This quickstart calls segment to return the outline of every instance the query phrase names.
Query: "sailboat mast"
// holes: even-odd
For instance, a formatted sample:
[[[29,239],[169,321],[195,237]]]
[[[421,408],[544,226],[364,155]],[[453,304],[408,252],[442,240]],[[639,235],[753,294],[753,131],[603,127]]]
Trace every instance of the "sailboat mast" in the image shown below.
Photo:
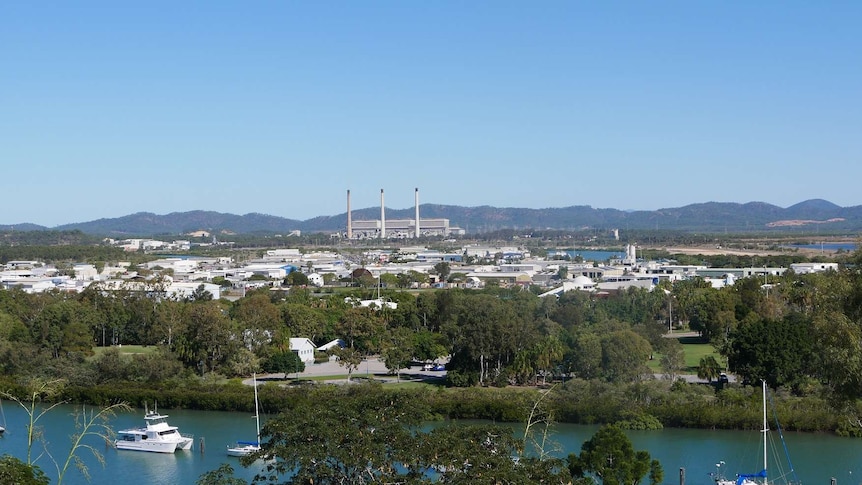
[[[768,429],[767,416],[766,393],[766,384],[765,380],[762,380],[762,390],[763,412],[763,430],[762,428],[763,436],[763,470],[766,471],[767,469],[767,437]],[[768,485],[768,472],[764,478],[764,485]]]
[[[253,373],[254,394],[255,400],[255,411],[256,427],[257,435],[256,437],[258,446],[260,446],[260,424],[259,413],[258,396],[258,392],[256,380],[256,373]]]

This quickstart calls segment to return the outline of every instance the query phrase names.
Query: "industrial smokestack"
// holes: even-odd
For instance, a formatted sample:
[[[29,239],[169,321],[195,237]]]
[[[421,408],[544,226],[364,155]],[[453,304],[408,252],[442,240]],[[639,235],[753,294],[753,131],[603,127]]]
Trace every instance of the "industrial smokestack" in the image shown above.
[[[349,188],[347,191],[347,238],[352,240],[352,223],[351,202],[351,196]]]
[[[420,221],[419,198],[419,192],[418,188],[415,188],[415,238],[419,238],[421,233],[420,230]]]
[[[385,212],[384,195],[384,191],[385,190],[381,189],[380,197],[381,211],[381,227],[380,238],[383,239],[385,238],[386,229],[385,224]]]

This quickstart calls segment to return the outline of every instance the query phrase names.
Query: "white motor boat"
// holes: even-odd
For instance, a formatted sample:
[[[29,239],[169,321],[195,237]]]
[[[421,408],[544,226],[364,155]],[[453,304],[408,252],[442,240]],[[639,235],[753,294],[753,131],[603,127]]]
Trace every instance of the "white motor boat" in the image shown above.
[[[256,429],[257,433],[256,437],[257,441],[238,441],[235,446],[229,446],[227,449],[227,455],[239,457],[250,455],[260,450],[260,430],[259,407],[257,387],[256,374],[253,374],[254,395],[255,401],[255,413],[254,417],[256,421]]]
[[[190,450],[193,444],[193,436],[180,434],[176,426],[172,426],[167,423],[168,416],[159,414],[157,410],[151,412],[145,411],[145,427],[129,429],[119,431],[115,445],[117,449],[165,453],[173,453],[177,450]]]

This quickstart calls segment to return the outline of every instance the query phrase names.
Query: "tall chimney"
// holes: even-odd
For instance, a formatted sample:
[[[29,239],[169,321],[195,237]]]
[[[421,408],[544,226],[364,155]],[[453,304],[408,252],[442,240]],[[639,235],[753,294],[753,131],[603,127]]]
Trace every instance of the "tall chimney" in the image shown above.
[[[351,202],[351,198],[350,191],[348,188],[347,193],[347,239],[352,239],[352,223]]]
[[[380,193],[381,215],[381,227],[380,238],[383,239],[385,238],[386,229],[385,224],[385,212],[384,195],[384,191],[382,188]]]
[[[420,230],[420,223],[419,200],[419,192],[418,188],[415,188],[415,238],[419,238],[421,233]]]

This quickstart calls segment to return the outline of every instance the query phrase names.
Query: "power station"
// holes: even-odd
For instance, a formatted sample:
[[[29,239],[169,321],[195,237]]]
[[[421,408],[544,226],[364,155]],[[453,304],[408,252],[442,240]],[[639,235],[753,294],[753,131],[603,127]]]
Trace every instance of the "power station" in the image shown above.
[[[414,194],[415,206],[415,219],[386,219],[385,209],[384,190],[380,189],[380,220],[353,220],[351,210],[351,192],[347,189],[347,223],[346,238],[351,239],[400,239],[439,236],[449,236],[453,229],[457,232],[458,228],[450,228],[449,219],[420,219],[419,189],[415,188]]]

